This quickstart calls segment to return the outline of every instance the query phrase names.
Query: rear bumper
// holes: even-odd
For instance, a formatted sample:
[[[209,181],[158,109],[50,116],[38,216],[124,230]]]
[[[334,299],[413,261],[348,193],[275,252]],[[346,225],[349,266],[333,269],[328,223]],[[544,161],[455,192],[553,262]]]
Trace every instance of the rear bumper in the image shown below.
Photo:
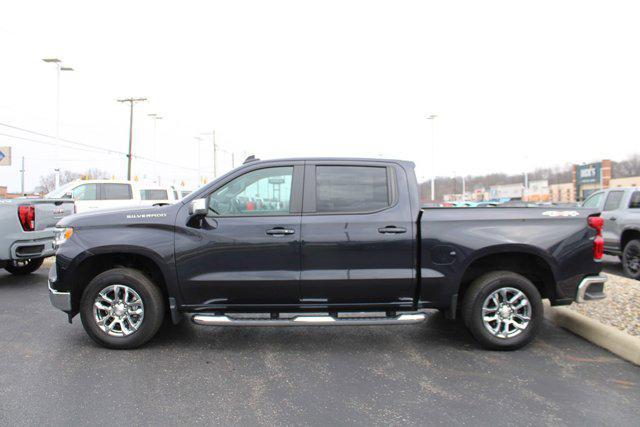
[[[606,296],[604,292],[604,284],[607,280],[606,276],[599,275],[597,276],[589,276],[584,278],[580,283],[577,289],[575,301],[578,303],[582,303],[592,301],[604,299]]]
[[[10,252],[10,256],[12,260],[30,259],[37,258],[42,258],[52,256],[55,254],[54,241],[54,236],[52,232],[50,237],[36,239],[22,240],[18,240],[11,245]]]
[[[72,308],[72,301],[70,292],[63,292],[55,290],[52,286],[54,285],[57,279],[57,269],[55,264],[53,264],[49,272],[48,283],[49,296],[51,304],[55,307],[63,311],[67,312],[71,312]]]

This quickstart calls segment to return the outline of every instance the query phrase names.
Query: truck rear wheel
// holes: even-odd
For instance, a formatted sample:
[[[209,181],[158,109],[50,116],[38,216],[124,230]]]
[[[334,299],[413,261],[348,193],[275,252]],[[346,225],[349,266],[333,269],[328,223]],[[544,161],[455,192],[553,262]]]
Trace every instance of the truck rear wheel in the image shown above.
[[[543,308],[540,293],[532,282],[523,276],[509,271],[496,271],[484,275],[473,281],[465,294],[462,306],[463,321],[476,340],[485,348],[497,350],[514,350],[522,347],[529,343],[537,334],[543,321]]]
[[[640,240],[633,240],[627,243],[623,251],[622,264],[624,272],[628,277],[633,279],[640,280]]]
[[[17,260],[9,261],[7,265],[3,268],[12,274],[17,275],[26,275],[36,271],[40,268],[43,263],[44,258],[36,258],[34,259],[29,259]]]
[[[165,312],[165,303],[160,289],[146,276],[138,270],[127,268],[116,268],[104,272],[95,277],[88,285],[82,295],[80,306],[80,313],[83,326],[88,335],[97,343],[108,348],[119,349],[129,349],[138,347],[152,338],[156,333],[162,324]]]

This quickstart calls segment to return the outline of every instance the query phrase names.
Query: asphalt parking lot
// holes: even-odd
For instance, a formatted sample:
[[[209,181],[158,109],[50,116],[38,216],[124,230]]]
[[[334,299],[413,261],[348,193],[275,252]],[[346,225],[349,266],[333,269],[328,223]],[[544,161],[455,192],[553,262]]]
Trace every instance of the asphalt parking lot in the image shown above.
[[[211,328],[195,326],[185,322],[177,327],[166,325],[151,343],[136,351],[111,351],[98,347],[87,337],[77,317],[70,326],[64,314],[49,305],[46,284],[45,268],[24,279],[0,272],[0,425],[31,425],[140,424],[171,425],[215,424],[222,425],[337,425],[461,424],[476,425],[638,425],[640,414],[640,369],[569,333],[546,322],[539,339],[523,350],[509,353],[482,351],[460,325],[448,322],[434,313],[424,325],[383,327]]]

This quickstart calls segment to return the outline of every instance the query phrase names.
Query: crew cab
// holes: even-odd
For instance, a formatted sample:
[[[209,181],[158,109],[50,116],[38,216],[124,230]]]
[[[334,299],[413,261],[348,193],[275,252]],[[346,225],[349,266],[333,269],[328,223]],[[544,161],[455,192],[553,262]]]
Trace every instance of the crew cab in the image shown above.
[[[596,192],[586,199],[582,206],[602,210],[601,216],[604,220],[603,235],[605,253],[620,257],[625,274],[633,279],[640,280],[640,189],[636,187],[612,188]]]
[[[440,309],[448,319],[461,318],[472,334],[485,348],[516,349],[533,340],[542,323],[544,298],[557,306],[604,298],[604,276],[600,276],[602,251],[602,222],[598,210],[539,208],[419,208],[418,186],[412,162],[395,160],[306,158],[247,162],[172,205],[82,214],[63,219],[58,225],[68,239],[59,245],[56,263],[49,272],[50,301],[72,318],[79,313],[86,332],[93,340],[109,348],[134,348],[153,338],[167,313],[175,324],[185,317],[199,325],[221,326],[402,325],[425,321],[428,309]]]
[[[58,231],[55,225],[62,218],[74,212],[74,204],[72,200],[61,200],[30,198],[17,198],[13,199],[0,199],[0,267],[15,275],[25,275],[36,271],[42,264],[45,258],[54,255],[54,240]]]

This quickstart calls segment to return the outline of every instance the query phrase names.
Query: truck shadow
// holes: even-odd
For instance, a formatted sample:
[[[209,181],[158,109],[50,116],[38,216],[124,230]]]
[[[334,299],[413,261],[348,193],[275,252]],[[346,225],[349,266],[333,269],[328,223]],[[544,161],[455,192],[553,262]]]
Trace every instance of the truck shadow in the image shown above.
[[[47,273],[40,270],[38,272],[22,276],[9,273],[2,269],[0,269],[0,289],[19,288],[26,289],[36,287],[40,287],[44,284],[46,289],[47,277]]]

